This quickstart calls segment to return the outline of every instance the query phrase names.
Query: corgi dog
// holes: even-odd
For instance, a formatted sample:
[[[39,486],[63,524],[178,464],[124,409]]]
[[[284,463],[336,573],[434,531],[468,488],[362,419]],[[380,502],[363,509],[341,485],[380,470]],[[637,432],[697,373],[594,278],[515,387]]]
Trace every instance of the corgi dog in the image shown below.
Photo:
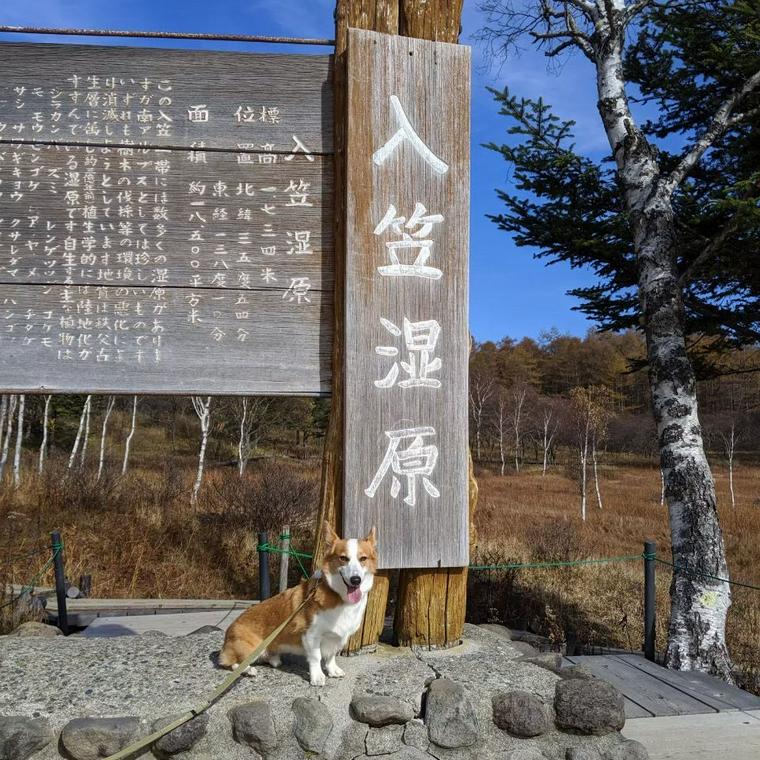
[[[326,680],[321,664],[323,659],[327,676],[339,679],[345,672],[336,664],[336,655],[343,649],[351,635],[360,627],[366,607],[368,593],[372,587],[377,565],[376,532],[374,526],[366,537],[359,539],[341,539],[326,521],[324,527],[325,545],[329,547],[321,568],[310,580],[304,580],[298,585],[247,609],[228,628],[218,661],[221,666],[234,669],[281,623],[298,607],[313,589],[315,594],[257,660],[278,668],[282,653],[306,654],[311,686],[325,686]],[[246,675],[253,675],[254,669],[250,666]]]

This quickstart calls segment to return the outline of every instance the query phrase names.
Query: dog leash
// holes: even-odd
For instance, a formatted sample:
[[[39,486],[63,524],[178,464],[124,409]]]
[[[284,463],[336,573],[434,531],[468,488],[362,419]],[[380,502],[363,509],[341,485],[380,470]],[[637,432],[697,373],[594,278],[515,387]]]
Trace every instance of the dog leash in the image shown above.
[[[165,735],[203,713],[208,709],[243,675],[245,671],[266,649],[315,595],[321,577],[320,573],[313,576],[313,585],[303,600],[294,611],[261,642],[215,689],[206,701],[184,713],[159,730],[139,739],[113,755],[108,756],[105,760],[122,760],[149,746]]]

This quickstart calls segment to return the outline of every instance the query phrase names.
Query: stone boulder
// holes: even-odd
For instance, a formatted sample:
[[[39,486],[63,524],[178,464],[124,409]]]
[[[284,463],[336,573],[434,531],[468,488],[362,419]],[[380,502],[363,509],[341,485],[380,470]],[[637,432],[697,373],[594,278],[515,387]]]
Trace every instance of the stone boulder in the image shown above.
[[[633,740],[626,740],[605,751],[603,755],[603,760],[649,760],[649,755],[647,750],[640,742]]]
[[[198,743],[206,734],[210,718],[209,713],[202,713],[169,732],[155,742],[153,747],[158,755],[169,756],[188,751]],[[152,726],[152,732],[163,728],[174,720],[181,716],[179,714],[158,719]]]
[[[425,713],[425,722],[428,728],[429,739],[436,745],[446,748],[458,748],[471,746],[478,741],[479,735],[477,720],[473,706],[464,689],[461,685],[445,678],[440,678],[431,682],[427,694]]]
[[[260,754],[264,756],[274,751],[277,746],[277,737],[269,702],[258,700],[236,706],[228,711],[228,717],[232,724],[233,738],[239,743],[250,747]]]
[[[125,747],[138,738],[141,732],[141,723],[138,717],[115,717],[113,718],[81,718],[72,720],[64,726],[61,735],[61,744],[69,755],[75,760],[98,760],[114,754]]]
[[[19,637],[23,638],[32,637],[52,638],[62,635],[62,631],[55,626],[35,621],[28,621],[19,625],[8,635],[14,637]]]
[[[292,704],[292,709],[295,716],[294,732],[296,739],[303,750],[308,752],[321,753],[333,727],[333,719],[328,708],[316,698],[297,697]]]
[[[49,744],[55,738],[47,720],[40,718],[36,719],[20,716],[0,717],[0,760],[25,760]]]
[[[602,735],[622,730],[625,722],[624,703],[622,694],[612,685],[599,679],[588,680],[577,678],[557,682],[555,692],[554,707],[556,715],[556,723],[558,727],[583,734]]]
[[[398,699],[387,696],[377,696],[367,695],[355,697],[350,704],[350,712],[353,718],[358,721],[374,727],[381,727],[393,724],[403,724],[414,718],[414,711],[410,705]]]
[[[529,738],[539,736],[549,732],[551,725],[548,710],[542,701],[534,695],[525,691],[516,690],[509,692],[499,692],[493,696],[492,701],[494,723],[501,729],[521,738]]]

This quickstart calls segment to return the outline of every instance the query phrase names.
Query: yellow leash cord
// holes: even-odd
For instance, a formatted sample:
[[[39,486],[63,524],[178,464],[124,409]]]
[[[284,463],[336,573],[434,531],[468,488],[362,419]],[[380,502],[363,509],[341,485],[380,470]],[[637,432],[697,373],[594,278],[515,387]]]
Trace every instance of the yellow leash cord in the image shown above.
[[[149,746],[168,733],[204,712],[242,676],[248,666],[252,664],[259,655],[263,653],[266,649],[313,597],[317,588],[316,582],[299,606],[276,628],[239,664],[238,668],[229,674],[217,687],[205,702],[191,709],[159,730],[139,739],[113,755],[108,756],[105,760],[122,760]]]

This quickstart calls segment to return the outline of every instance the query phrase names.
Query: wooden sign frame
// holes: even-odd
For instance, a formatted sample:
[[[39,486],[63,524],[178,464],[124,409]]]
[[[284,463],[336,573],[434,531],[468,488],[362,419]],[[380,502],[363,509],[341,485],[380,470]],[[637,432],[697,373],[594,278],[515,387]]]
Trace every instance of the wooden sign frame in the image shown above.
[[[352,29],[348,33],[348,96],[345,339],[344,528],[346,535],[361,535],[375,525],[380,536],[380,566],[389,568],[465,566],[468,562],[467,374],[469,349],[468,310],[470,50],[466,47]]]

